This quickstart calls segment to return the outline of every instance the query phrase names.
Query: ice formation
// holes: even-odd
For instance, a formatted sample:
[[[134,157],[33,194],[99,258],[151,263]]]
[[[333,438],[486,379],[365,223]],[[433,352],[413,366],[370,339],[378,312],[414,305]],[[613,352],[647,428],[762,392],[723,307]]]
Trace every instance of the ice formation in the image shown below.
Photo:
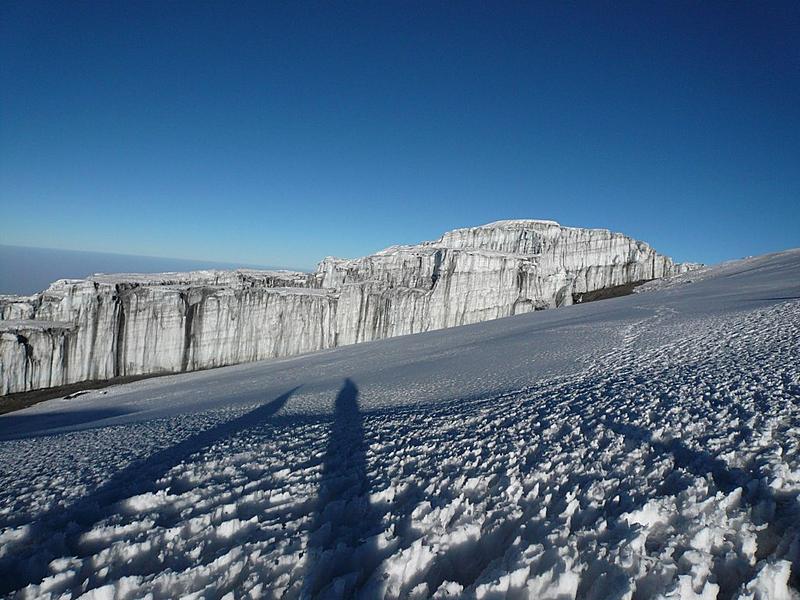
[[[684,279],[657,291],[300,356],[156,378],[47,402],[0,417],[0,594],[22,599],[111,598],[311,598],[618,599],[797,600],[800,581],[800,254],[800,250],[709,268],[690,284]]]
[[[654,251],[648,244],[608,230],[564,227],[552,221],[515,220],[450,231],[434,242],[395,247],[355,260],[325,258],[314,273],[255,271],[204,271],[150,275],[97,275],[84,280],[59,280],[42,293],[29,297],[0,297],[0,394],[129,375],[181,372],[291,355],[350,344],[462,325],[569,304],[586,292],[673,275],[692,267],[678,264]]]

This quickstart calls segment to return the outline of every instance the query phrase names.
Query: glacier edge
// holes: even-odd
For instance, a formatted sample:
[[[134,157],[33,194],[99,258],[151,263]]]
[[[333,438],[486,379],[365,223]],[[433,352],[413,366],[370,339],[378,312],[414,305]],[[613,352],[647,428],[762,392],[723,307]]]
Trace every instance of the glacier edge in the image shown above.
[[[233,271],[197,271],[185,273],[96,275],[83,279],[59,279],[42,292],[31,296],[0,296],[0,395],[99,379],[194,370],[299,354],[349,344],[457,326],[570,304],[584,293],[675,275],[697,267],[693,264],[678,264],[641,241],[608,230],[565,227],[551,220],[507,220],[447,232],[437,240],[389,248],[358,259],[323,258],[314,273],[242,269]]]

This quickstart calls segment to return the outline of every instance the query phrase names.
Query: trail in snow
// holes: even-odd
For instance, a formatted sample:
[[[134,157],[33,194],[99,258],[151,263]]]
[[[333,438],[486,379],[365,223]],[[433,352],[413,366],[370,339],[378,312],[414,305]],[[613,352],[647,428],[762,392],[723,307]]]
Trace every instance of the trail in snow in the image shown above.
[[[651,293],[294,359],[137,383],[0,417],[0,558],[1,592],[25,597],[223,597],[254,597],[699,598],[796,598],[800,560],[800,251],[730,265],[698,282]]]

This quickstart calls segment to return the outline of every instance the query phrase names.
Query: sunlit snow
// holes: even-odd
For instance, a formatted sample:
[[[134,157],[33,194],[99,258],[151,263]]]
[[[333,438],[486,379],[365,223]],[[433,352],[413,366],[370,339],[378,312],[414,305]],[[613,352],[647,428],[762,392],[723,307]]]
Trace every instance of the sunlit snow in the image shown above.
[[[615,598],[732,598],[760,600],[797,598],[800,559],[800,250],[705,269],[626,297],[284,359],[137,382],[43,403],[0,419],[0,593],[23,598],[178,598]]]

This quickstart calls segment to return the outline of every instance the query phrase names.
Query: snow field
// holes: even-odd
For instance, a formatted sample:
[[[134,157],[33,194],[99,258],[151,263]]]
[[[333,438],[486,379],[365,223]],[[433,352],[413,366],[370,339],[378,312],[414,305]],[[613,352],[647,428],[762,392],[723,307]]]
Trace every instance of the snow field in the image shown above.
[[[22,598],[330,598],[356,596],[366,598],[730,598],[759,600],[799,598],[800,551],[800,301],[793,299],[695,315],[665,305],[655,310],[636,306],[633,296],[631,321],[596,324],[602,342],[587,344],[577,372],[532,379],[529,387],[501,394],[416,405],[412,394],[395,406],[371,407],[356,377],[343,376],[331,410],[291,410],[302,389],[293,387],[261,404],[220,408],[144,421],[0,442],[0,573],[4,592]]]

